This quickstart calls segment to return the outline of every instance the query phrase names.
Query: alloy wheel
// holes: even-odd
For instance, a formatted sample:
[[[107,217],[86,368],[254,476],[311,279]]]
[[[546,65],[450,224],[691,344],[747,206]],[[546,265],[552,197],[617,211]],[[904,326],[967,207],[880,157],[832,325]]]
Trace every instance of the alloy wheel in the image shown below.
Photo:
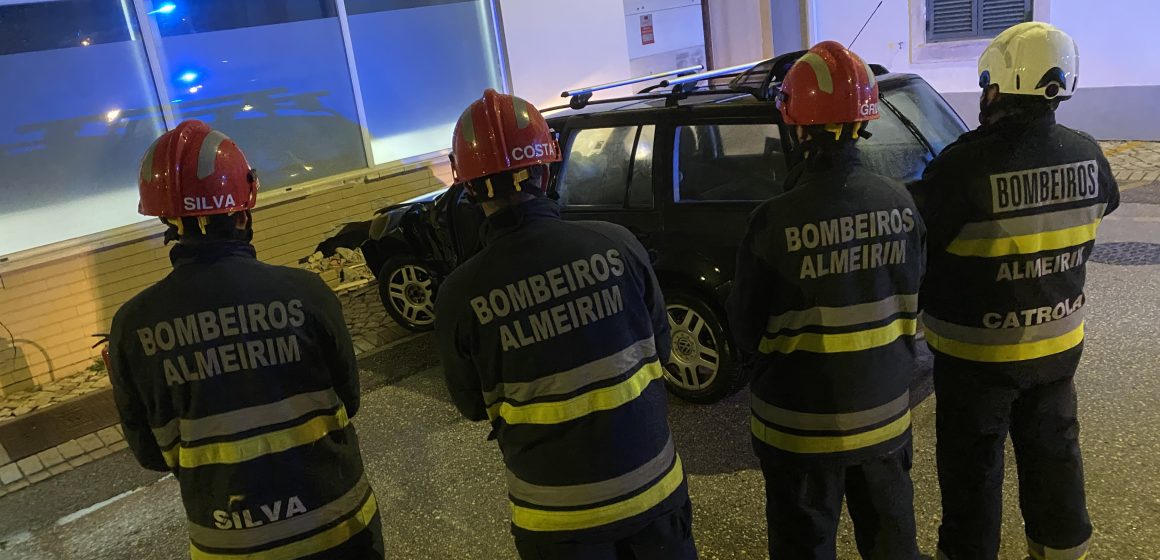
[[[433,280],[429,272],[421,266],[413,264],[407,264],[400,267],[393,272],[388,280],[388,292],[391,304],[399,313],[415,326],[424,326],[433,324],[435,317],[433,290]]]
[[[715,380],[720,368],[720,347],[719,342],[704,317],[689,307],[679,304],[667,305],[668,318],[672,332],[672,353],[665,375],[668,382],[682,389],[693,391],[705,389]]]

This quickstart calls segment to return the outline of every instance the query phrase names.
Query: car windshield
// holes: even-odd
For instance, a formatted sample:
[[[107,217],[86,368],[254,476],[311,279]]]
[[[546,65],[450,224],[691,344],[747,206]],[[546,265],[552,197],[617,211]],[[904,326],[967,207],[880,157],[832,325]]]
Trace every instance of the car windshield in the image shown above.
[[[947,145],[955,141],[967,129],[962,121],[941,96],[923,80],[912,80],[902,87],[884,93],[886,100],[915,125],[931,145],[936,155],[942,151]]]

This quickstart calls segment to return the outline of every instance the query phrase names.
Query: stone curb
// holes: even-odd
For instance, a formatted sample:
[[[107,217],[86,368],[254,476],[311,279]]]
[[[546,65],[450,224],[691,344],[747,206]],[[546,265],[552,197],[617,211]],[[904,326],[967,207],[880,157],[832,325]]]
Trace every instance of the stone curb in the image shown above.
[[[121,427],[117,425],[66,442],[17,461],[0,464],[0,497],[10,494],[74,469],[97,459],[102,458],[127,447]],[[4,461],[8,461],[6,454],[4,456]]]

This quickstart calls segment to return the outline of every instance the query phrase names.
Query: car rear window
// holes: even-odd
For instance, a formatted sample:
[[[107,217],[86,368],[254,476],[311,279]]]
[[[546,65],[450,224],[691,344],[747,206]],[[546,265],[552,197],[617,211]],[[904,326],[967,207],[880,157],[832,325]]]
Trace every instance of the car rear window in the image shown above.
[[[655,128],[652,124],[643,127],[633,126],[577,130],[569,139],[562,170],[556,189],[561,205],[567,207],[622,208],[626,206],[648,208],[652,206],[652,146]]]
[[[781,193],[787,171],[779,125],[771,123],[749,123],[745,124],[707,124],[677,127],[674,198],[678,203],[724,201],[748,201],[765,200]]]

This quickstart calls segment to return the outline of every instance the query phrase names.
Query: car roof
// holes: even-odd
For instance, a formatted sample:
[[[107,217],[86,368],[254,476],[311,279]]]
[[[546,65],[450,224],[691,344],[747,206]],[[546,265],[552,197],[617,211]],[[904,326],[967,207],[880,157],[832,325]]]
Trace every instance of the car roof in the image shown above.
[[[720,86],[715,89],[710,87],[696,89],[686,97],[680,97],[672,104],[671,94],[662,91],[654,95],[639,95],[602,100],[594,100],[580,109],[573,109],[566,106],[544,110],[544,117],[553,125],[574,116],[632,112],[640,111],[645,112],[660,111],[677,107],[703,107],[717,105],[739,106],[744,105],[774,105],[773,100],[762,100],[750,93],[729,88],[728,86]],[[909,81],[922,78],[914,74],[904,73],[887,73],[876,77],[881,91],[888,91],[900,87]]]

